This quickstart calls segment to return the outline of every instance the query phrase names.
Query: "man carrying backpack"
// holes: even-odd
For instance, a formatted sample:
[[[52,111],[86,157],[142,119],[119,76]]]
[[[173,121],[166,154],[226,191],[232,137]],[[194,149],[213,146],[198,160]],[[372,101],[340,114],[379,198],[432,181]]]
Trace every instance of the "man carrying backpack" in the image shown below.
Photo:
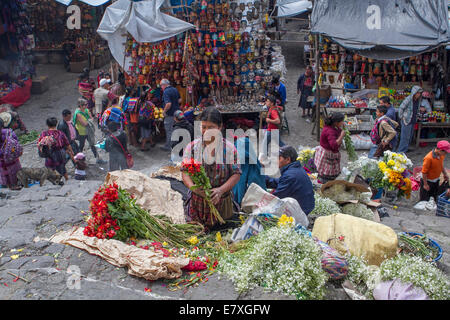
[[[378,158],[384,155],[384,151],[393,150],[393,148],[396,144],[397,140],[397,135],[396,128],[398,127],[398,123],[386,116],[387,110],[386,106],[379,105],[376,110],[377,119],[372,130],[370,135],[373,145],[369,153],[369,158]]]

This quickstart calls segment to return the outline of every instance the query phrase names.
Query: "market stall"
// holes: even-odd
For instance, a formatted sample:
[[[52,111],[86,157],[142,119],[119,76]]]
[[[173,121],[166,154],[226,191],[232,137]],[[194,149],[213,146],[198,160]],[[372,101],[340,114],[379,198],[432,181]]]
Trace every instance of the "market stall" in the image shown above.
[[[371,2],[366,1],[346,2],[329,0],[315,3],[311,18],[311,32],[316,38],[310,37],[311,44],[317,53],[319,88],[316,99],[320,104],[322,113],[329,111],[337,111],[356,116],[365,112],[370,114],[376,109],[377,99],[385,95],[390,96],[393,107],[398,107],[414,85],[418,85],[432,94],[431,104],[434,111],[443,111],[440,106],[444,98],[443,74],[440,70],[445,63],[446,55],[440,46],[449,40],[449,29],[447,21],[447,8],[442,1],[432,1],[425,3],[379,1]],[[407,30],[417,30],[414,34]],[[348,29],[348,25],[356,26]]]
[[[88,1],[90,0],[69,1],[43,0],[45,1],[29,0],[27,10],[31,24],[34,29],[36,46],[33,50],[38,63],[65,64],[67,70],[74,72],[81,72],[83,68],[88,67],[92,69],[97,69],[106,64],[109,60],[110,56],[108,51],[106,42],[95,32],[97,28],[104,11],[104,3],[109,1]],[[69,10],[68,4],[75,5],[79,8],[79,26],[77,26],[77,19],[78,11]]]
[[[168,78],[181,94],[184,110],[198,114],[205,106],[214,105],[222,112],[226,120],[238,117],[253,120],[256,127],[261,125],[261,114],[264,110],[261,99],[269,88],[273,73],[277,73],[283,76],[285,72],[284,59],[281,54],[281,48],[271,45],[269,38],[265,35],[263,18],[268,9],[267,2],[242,1],[235,3],[207,1],[202,4],[194,2],[170,7],[163,7],[163,1],[131,3],[127,0],[121,0],[110,6],[107,10],[98,31],[108,42],[112,53],[118,63],[124,66],[128,85],[150,85],[154,89],[162,78]],[[121,22],[121,28],[109,21],[113,18],[110,8],[120,10],[121,17],[115,16],[113,21]]]
[[[34,46],[34,36],[26,14],[26,1],[14,0],[8,0],[0,2],[0,10],[2,14],[0,18],[0,104],[10,104],[15,107],[19,107],[29,99],[31,91],[31,78],[35,73],[32,61],[33,59],[31,50]]]

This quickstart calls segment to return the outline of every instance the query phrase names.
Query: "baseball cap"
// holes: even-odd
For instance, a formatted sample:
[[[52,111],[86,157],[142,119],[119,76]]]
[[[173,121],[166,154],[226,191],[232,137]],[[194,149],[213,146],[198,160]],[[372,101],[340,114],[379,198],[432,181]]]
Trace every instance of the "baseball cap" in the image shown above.
[[[445,140],[442,140],[437,143],[437,148],[441,150],[446,151],[448,153],[450,153],[450,142],[449,142]]]
[[[106,79],[104,78],[102,79],[101,79],[99,83],[102,88],[105,84],[109,83],[110,82]]]
[[[12,118],[11,114],[8,112],[4,112],[0,114],[0,117],[3,121],[5,127],[8,127],[10,125]]]
[[[82,152],[78,153],[74,156],[75,161],[76,160],[84,159],[85,157],[84,153],[80,153]]]
[[[298,158],[298,154],[296,150],[291,146],[282,146],[279,151],[279,155],[285,158],[289,158],[292,160],[290,161],[294,161]]]
[[[184,117],[184,115],[182,111],[180,110],[178,110],[174,112],[174,117],[179,120],[183,119]]]

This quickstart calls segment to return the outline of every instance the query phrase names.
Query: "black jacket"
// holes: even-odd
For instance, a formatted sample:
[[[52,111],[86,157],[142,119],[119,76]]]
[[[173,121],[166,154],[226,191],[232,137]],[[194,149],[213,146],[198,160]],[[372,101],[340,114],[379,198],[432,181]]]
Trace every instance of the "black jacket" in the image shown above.
[[[57,127],[57,129],[63,132],[66,136],[70,143],[74,141],[70,139],[70,132],[69,127],[66,122],[66,121],[62,120],[64,121],[60,121]],[[75,140],[79,135],[77,130],[75,126],[74,127],[76,132],[76,136]]]
[[[174,122],[173,129],[174,131],[178,129],[181,129],[188,130],[190,134],[190,142],[193,140],[194,136],[194,128],[192,124],[185,119],[182,119],[182,120],[178,122],[176,121]],[[174,148],[178,143],[182,142],[182,137],[180,137],[178,141],[173,141],[172,144],[172,148]]]

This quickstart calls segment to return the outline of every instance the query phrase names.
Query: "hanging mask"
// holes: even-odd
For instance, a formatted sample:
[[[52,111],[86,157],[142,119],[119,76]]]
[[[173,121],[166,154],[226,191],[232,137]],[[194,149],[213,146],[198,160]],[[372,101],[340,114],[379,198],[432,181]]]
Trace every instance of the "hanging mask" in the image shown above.
[[[246,30],[248,24],[247,20],[243,19],[241,22],[241,29],[245,31],[245,28]]]
[[[236,2],[231,2],[230,5],[230,10],[232,15],[234,15],[235,12],[237,7],[238,6]]]
[[[255,75],[256,74],[252,71],[249,71],[248,76],[248,80],[250,81],[254,81]]]
[[[221,20],[221,16],[218,12],[214,17],[214,22],[217,24],[219,24]]]
[[[205,37],[205,44],[208,45],[210,44],[211,37],[209,33],[206,33],[204,37]]]

